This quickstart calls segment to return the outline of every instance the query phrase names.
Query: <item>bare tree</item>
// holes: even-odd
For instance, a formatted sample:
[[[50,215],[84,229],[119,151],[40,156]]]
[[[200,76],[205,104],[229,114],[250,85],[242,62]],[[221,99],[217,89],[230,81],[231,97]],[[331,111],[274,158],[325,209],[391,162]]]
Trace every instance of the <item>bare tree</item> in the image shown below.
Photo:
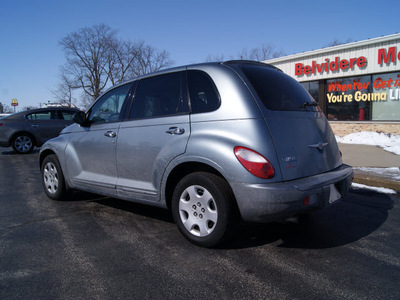
[[[349,43],[353,42],[353,39],[349,38],[345,41],[340,40],[336,38],[334,40],[326,45],[326,47],[329,47],[336,46]]]
[[[129,41],[119,42],[121,41],[116,41],[112,46],[108,59],[108,69],[111,83],[113,85],[126,79],[129,74],[130,70],[134,68],[135,61],[137,60],[140,55],[140,44],[135,44]]]
[[[61,69],[62,76],[62,80],[61,84],[66,86],[59,88],[57,92],[61,98],[68,98],[71,102],[72,90],[81,89],[94,100],[108,87],[125,80],[131,77],[158,70],[172,65],[169,55],[166,51],[158,51],[152,47],[142,42],[133,43],[129,41],[122,41],[118,39],[116,31],[104,24],[100,24],[89,28],[86,27],[68,35],[61,40],[60,44],[65,53],[66,59],[66,65]]]
[[[169,54],[165,50],[157,51],[153,46],[147,45],[142,41],[138,46],[138,54],[137,59],[134,64],[130,71],[130,76],[139,76],[148,73],[157,71],[169,67],[174,63],[169,59]]]
[[[226,60],[225,56],[222,54],[218,55],[209,55],[206,60],[208,62],[218,62]]]
[[[71,82],[71,79],[66,76],[66,72],[61,71],[61,81],[58,85],[56,90],[52,91],[53,94],[57,102],[62,103],[69,104],[67,105],[72,106],[73,102],[75,102],[75,98],[73,96],[73,92],[74,90],[79,88],[80,87],[78,83],[76,81],[75,83]]]
[[[244,48],[242,50],[238,55],[234,56],[230,56],[230,59],[251,60],[262,61],[283,56],[285,54],[283,50],[277,50],[273,45],[267,44],[269,45],[262,45],[261,47],[257,48],[250,49]],[[207,62],[216,61],[222,61],[226,60],[225,55],[221,54],[222,55],[209,55],[206,60]]]
[[[79,82],[80,87],[88,94],[94,98],[98,97],[106,86],[109,80],[108,63],[109,54],[113,44],[117,43],[116,38],[116,32],[106,25],[96,25],[90,28],[85,27],[77,32],[71,33],[61,40],[60,43],[66,55],[67,64],[64,68],[64,76],[71,79],[72,82]]]
[[[80,108],[81,106],[83,110],[85,110],[93,103],[94,99],[92,97],[85,93],[82,93],[81,97],[80,98]]]
[[[11,106],[4,104],[0,103],[2,108],[2,112],[1,110],[0,113],[13,113],[13,108],[11,108]]]
[[[285,55],[284,51],[282,50],[278,50],[273,46],[269,44],[267,45],[262,45],[261,47],[248,50],[247,48],[244,48],[240,54],[238,55],[240,59],[248,60],[263,61],[274,58],[277,58],[282,56]]]

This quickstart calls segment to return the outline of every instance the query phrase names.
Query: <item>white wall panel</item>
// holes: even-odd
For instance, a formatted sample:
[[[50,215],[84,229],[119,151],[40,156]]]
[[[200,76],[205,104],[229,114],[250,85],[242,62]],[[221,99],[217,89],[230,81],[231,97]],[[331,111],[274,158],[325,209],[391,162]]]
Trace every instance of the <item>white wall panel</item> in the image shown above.
[[[400,61],[399,57],[400,47],[400,34],[396,34],[359,42],[336,46],[284,57],[265,61],[265,62],[273,65],[279,68],[287,74],[293,77],[299,81],[309,81],[323,79],[327,79],[370,74],[391,72],[400,70]],[[352,69],[348,69],[335,71],[321,72],[316,71],[314,74],[302,75],[295,75],[295,68],[296,64],[301,63],[305,66],[312,66],[313,61],[321,66],[321,64],[326,63],[327,58],[330,62],[334,61],[336,57],[339,57],[339,61],[344,59],[349,60],[353,58],[365,57],[367,61],[366,66],[361,68],[356,65]],[[395,47],[395,62],[378,64],[378,50],[383,48],[388,52],[390,47]]]

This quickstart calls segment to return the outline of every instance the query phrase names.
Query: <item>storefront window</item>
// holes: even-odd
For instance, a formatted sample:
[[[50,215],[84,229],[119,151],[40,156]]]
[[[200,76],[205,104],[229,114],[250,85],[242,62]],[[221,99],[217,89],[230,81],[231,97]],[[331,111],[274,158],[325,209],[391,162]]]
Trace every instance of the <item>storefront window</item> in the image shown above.
[[[355,77],[343,78],[331,80],[327,80],[326,89],[327,116],[329,120],[357,120],[361,121],[370,119],[370,113],[371,101],[369,100],[371,95],[371,76],[361,76],[359,77]]]
[[[319,82],[317,81],[313,81],[311,82],[304,82],[300,84],[309,92],[309,93],[314,99],[317,103],[318,101],[318,96]]]
[[[377,101],[372,102],[372,120],[400,120],[400,73],[390,73],[388,74],[380,74],[372,76],[372,85],[374,94],[379,94],[381,99],[385,98],[385,100]]]

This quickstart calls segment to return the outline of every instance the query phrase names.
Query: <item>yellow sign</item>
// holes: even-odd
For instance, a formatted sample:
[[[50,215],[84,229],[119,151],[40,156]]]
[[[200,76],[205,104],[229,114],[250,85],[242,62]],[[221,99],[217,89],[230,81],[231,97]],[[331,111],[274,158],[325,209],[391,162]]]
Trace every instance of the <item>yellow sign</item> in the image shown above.
[[[18,100],[15,98],[14,97],[11,101],[11,106],[18,106]]]

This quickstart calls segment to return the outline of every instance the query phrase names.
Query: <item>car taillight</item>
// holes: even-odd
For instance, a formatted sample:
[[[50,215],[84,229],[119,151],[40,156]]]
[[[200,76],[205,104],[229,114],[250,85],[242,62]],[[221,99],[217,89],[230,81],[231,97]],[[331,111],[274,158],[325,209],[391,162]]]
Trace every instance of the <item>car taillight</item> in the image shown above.
[[[0,123],[0,127],[1,126],[5,123]]]
[[[253,175],[263,179],[269,179],[273,178],[275,173],[274,168],[270,162],[263,156],[255,151],[248,148],[237,146],[234,150],[235,155],[244,168],[249,171]]]

